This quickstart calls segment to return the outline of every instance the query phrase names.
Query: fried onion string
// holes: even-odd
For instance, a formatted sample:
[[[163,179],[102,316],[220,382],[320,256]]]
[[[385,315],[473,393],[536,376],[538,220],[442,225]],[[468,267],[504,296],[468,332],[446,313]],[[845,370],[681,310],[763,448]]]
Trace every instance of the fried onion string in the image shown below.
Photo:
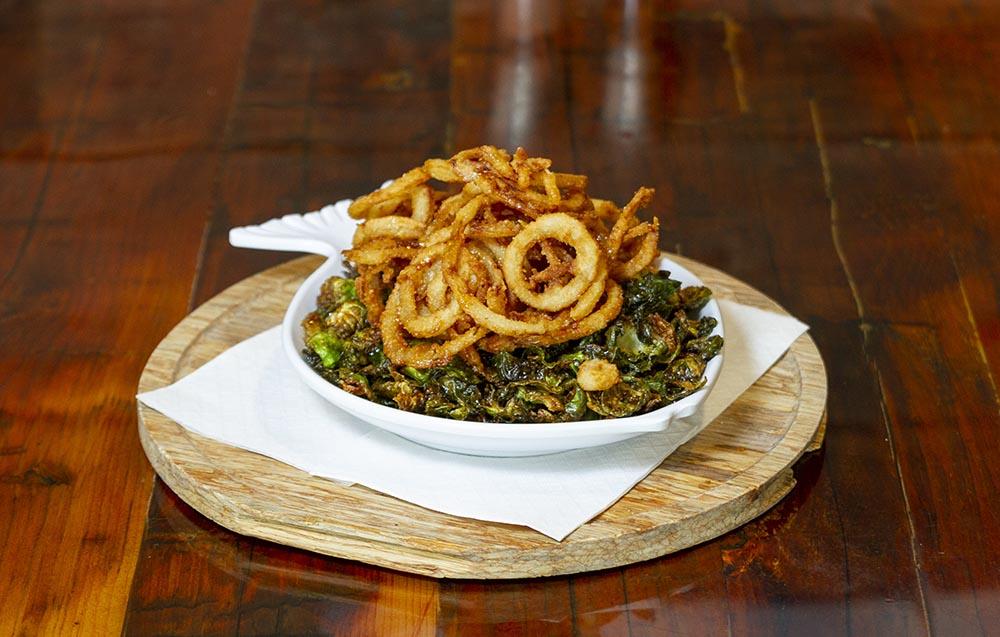
[[[659,221],[640,221],[636,214],[650,202],[654,191],[641,187],[622,209],[609,200],[589,198],[586,176],[553,172],[549,158],[531,157],[520,147],[514,154],[488,145],[459,152],[451,159],[432,159],[349,205],[350,216],[364,220],[355,233],[353,247],[343,254],[357,269],[357,295],[368,311],[368,320],[379,328],[385,354],[393,364],[418,368],[442,366],[458,355],[475,370],[484,368],[479,350],[495,352],[529,346],[544,346],[581,338],[604,328],[620,313],[623,301],[622,283],[642,274],[658,256]]]

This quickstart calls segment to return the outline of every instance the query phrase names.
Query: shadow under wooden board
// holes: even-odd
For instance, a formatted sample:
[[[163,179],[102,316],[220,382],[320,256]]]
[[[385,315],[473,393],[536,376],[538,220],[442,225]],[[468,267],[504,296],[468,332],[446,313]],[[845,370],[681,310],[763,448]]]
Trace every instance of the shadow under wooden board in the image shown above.
[[[468,519],[435,512],[357,485],[348,486],[316,477],[275,460],[194,434],[153,409],[138,405],[139,433],[148,458],[165,483],[199,512],[235,532],[330,555],[435,577],[497,579],[547,576],[597,570],[647,560],[712,539],[764,513],[795,486],[791,465],[804,453],[820,447],[825,424],[826,372],[814,342],[805,333],[760,380],[696,437],[685,444],[613,506],[559,543],[526,527]],[[262,272],[234,285],[191,313],[163,340],[145,365],[138,391],[149,391],[174,382],[235,344],[280,322],[286,306],[303,279],[323,261],[317,257],[304,257]],[[670,256],[699,276],[718,296],[784,314],[776,303],[742,282],[693,260]]]

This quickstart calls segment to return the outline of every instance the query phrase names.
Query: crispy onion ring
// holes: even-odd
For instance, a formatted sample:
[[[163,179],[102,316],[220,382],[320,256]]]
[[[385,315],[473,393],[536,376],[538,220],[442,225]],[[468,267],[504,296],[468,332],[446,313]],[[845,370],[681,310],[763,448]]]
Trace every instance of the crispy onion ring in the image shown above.
[[[492,310],[469,292],[464,282],[455,273],[447,272],[446,278],[459,302],[461,309],[480,325],[496,333],[509,336],[517,336],[529,334],[543,334],[547,329],[546,321],[542,320],[529,322],[509,318]]]
[[[505,220],[483,223],[472,224],[466,231],[465,235],[473,239],[490,238],[508,238],[517,235],[523,228],[522,224],[513,220]]]
[[[475,242],[464,246],[466,250],[480,260],[488,272],[491,284],[506,289],[506,284],[501,270],[492,251],[481,242]]]
[[[359,298],[368,310],[367,318],[371,324],[378,326],[384,309],[383,299],[384,283],[383,277],[387,266],[375,267],[358,267],[358,276],[356,280],[356,290]]]
[[[497,334],[486,337],[481,341],[479,346],[483,349],[490,352],[509,351],[518,347],[535,346],[545,346],[560,343],[585,337],[604,328],[617,316],[621,309],[623,301],[623,296],[621,288],[614,280],[608,279],[608,286],[605,300],[601,307],[583,319],[569,324],[560,329],[538,335],[528,335],[518,338]]]
[[[478,352],[475,347],[470,346],[461,351],[459,355],[462,359],[480,375],[485,375],[486,369],[484,364]]]
[[[475,368],[483,368],[476,351],[558,343],[580,338],[603,328],[621,311],[623,296],[619,283],[636,277],[657,258],[658,221],[640,222],[636,213],[648,203],[654,191],[641,187],[621,210],[611,201],[588,197],[586,176],[553,172],[551,159],[530,156],[521,148],[512,154],[489,145],[459,152],[450,159],[430,159],[387,185],[351,203],[350,216],[366,220],[356,231],[353,248],[343,254],[358,269],[357,291],[371,322],[381,330],[386,354],[393,363],[424,367],[443,365],[456,355]]]
[[[547,345],[582,338],[602,329],[619,315],[624,299],[621,287],[614,280],[608,279],[605,291],[605,301],[600,307],[582,319],[552,335],[544,342],[538,344]]]
[[[367,195],[355,199],[348,208],[349,215],[353,218],[366,218],[377,217],[383,214],[389,214],[392,210],[379,210],[377,214],[372,214],[373,208],[379,204],[384,204],[392,200],[409,200],[409,190],[414,187],[426,182],[431,177],[421,166],[405,173],[390,184]]]
[[[397,279],[396,288],[400,290],[399,309],[404,326],[411,335],[418,338],[429,338],[437,336],[450,329],[461,315],[461,310],[454,296],[446,302],[447,288],[446,284],[442,289],[435,286],[432,299],[429,285],[435,281],[434,270],[443,273],[444,263],[442,257],[448,248],[447,244],[439,243],[421,250],[409,265],[402,271]],[[416,281],[425,280],[425,275],[430,273],[430,281],[426,287],[426,295],[429,311],[422,313],[418,310]]]
[[[497,199],[506,205],[531,217],[535,217],[555,209],[560,202],[552,200],[549,194],[529,189],[522,189],[518,187],[516,175],[507,158],[492,147],[485,146],[458,153],[450,162],[456,174],[465,181],[475,186],[479,191]]]
[[[411,218],[423,227],[430,220],[433,195],[431,188],[427,186],[423,186],[415,189],[411,197]]]
[[[459,178],[452,168],[451,164],[447,160],[439,159],[429,159],[425,161],[423,168],[433,179],[445,182],[454,182],[459,180]]]
[[[360,245],[375,238],[386,237],[401,240],[416,240],[424,235],[424,223],[414,218],[393,215],[370,219],[359,225],[355,233],[353,241],[355,245]]]
[[[359,266],[366,265],[371,266],[380,265],[396,258],[411,259],[417,253],[417,249],[400,246],[389,239],[376,239],[361,246],[344,252],[345,257]]]
[[[488,287],[493,284],[492,278],[489,271],[483,261],[475,255],[464,246],[459,250],[458,266],[457,270],[460,277],[474,290],[482,292],[482,296],[485,296],[485,292]]]
[[[504,275],[510,289],[519,299],[529,306],[546,311],[557,311],[572,305],[594,279],[599,261],[598,244],[580,221],[564,213],[554,213],[540,217],[528,224],[506,247],[502,263]],[[574,247],[576,254],[573,265],[573,278],[563,286],[553,286],[540,293],[533,291],[524,275],[524,264],[529,247],[544,238],[551,238]]]
[[[505,247],[493,239],[482,239],[477,242],[490,252],[494,258],[495,262],[499,263],[502,262]]]
[[[444,277],[443,263],[439,260],[433,263],[427,270],[425,276],[425,285],[427,304],[431,310],[436,310],[441,309],[445,304],[448,287]]]
[[[420,368],[436,367],[446,365],[456,355],[479,340],[487,333],[482,326],[473,326],[465,332],[440,343],[423,343],[411,344],[407,343],[400,315],[400,290],[398,284],[390,294],[380,326],[384,354],[396,365]]]
[[[607,266],[602,258],[599,263],[598,270],[594,280],[577,302],[570,310],[569,315],[572,320],[580,320],[592,312],[603,295],[607,284]]]
[[[634,194],[632,198],[622,211],[611,230],[605,245],[605,249],[610,260],[614,261],[621,247],[626,232],[636,224],[636,214],[639,209],[647,206],[654,193],[653,189],[642,187]]]
[[[658,243],[658,235],[659,223],[655,218],[651,224],[647,222],[636,226],[633,230],[643,229],[643,232],[638,234],[639,247],[631,258],[624,262],[616,263],[612,270],[612,276],[619,281],[631,279],[638,275],[652,263],[659,254]]]
[[[399,291],[399,309],[404,328],[413,336],[419,338],[430,338],[440,335],[454,325],[461,313],[457,299],[453,297],[440,309],[424,314],[419,313],[417,309],[415,284],[410,276],[404,276],[397,280],[396,287]]]

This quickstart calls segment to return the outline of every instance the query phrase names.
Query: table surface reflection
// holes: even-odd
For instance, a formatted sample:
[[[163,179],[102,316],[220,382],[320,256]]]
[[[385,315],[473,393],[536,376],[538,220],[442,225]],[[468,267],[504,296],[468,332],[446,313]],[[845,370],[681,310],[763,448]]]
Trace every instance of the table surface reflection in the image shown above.
[[[1000,402],[995,378],[1000,371],[1000,148],[1000,7],[993,2],[929,0],[917,9],[899,2],[437,2],[270,0],[81,3],[44,0],[0,3],[0,440],[0,634],[580,634],[988,634],[1000,626]],[[485,142],[549,157],[558,169],[586,173],[594,195],[624,201],[640,184],[656,188],[664,248],[722,269],[767,293],[810,326],[831,375],[826,447],[797,463],[795,490],[762,518],[712,541],[665,558],[608,571],[530,581],[440,581],[315,555],[235,535],[199,516],[156,480],[138,445],[133,396],[139,372],[152,348],[185,313],[234,282],[292,256],[229,248],[227,229],[361,193],[429,157]]]

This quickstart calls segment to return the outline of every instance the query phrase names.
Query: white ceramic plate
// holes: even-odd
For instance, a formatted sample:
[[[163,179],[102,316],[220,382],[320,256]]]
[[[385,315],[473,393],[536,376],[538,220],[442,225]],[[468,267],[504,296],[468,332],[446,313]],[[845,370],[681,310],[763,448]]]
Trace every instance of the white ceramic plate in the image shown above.
[[[335,406],[371,424],[426,446],[459,453],[488,456],[522,456],[539,455],[608,444],[669,427],[674,420],[692,415],[705,399],[719,377],[723,361],[722,353],[707,364],[705,388],[677,402],[645,414],[624,418],[564,423],[524,424],[469,422],[412,413],[381,405],[349,393],[323,379],[306,364],[301,355],[304,345],[301,321],[314,307],[321,284],[330,276],[344,273],[340,251],[350,246],[355,222],[345,214],[349,201],[341,201],[320,211],[303,215],[290,215],[256,226],[232,229],[229,239],[234,246],[312,252],[326,255],[330,258],[304,281],[289,304],[282,325],[283,348],[293,368],[311,388]],[[691,272],[667,258],[661,258],[659,266],[685,285],[702,285],[701,281]],[[714,334],[723,335],[722,317],[717,302],[712,299],[700,313],[718,320]]]

